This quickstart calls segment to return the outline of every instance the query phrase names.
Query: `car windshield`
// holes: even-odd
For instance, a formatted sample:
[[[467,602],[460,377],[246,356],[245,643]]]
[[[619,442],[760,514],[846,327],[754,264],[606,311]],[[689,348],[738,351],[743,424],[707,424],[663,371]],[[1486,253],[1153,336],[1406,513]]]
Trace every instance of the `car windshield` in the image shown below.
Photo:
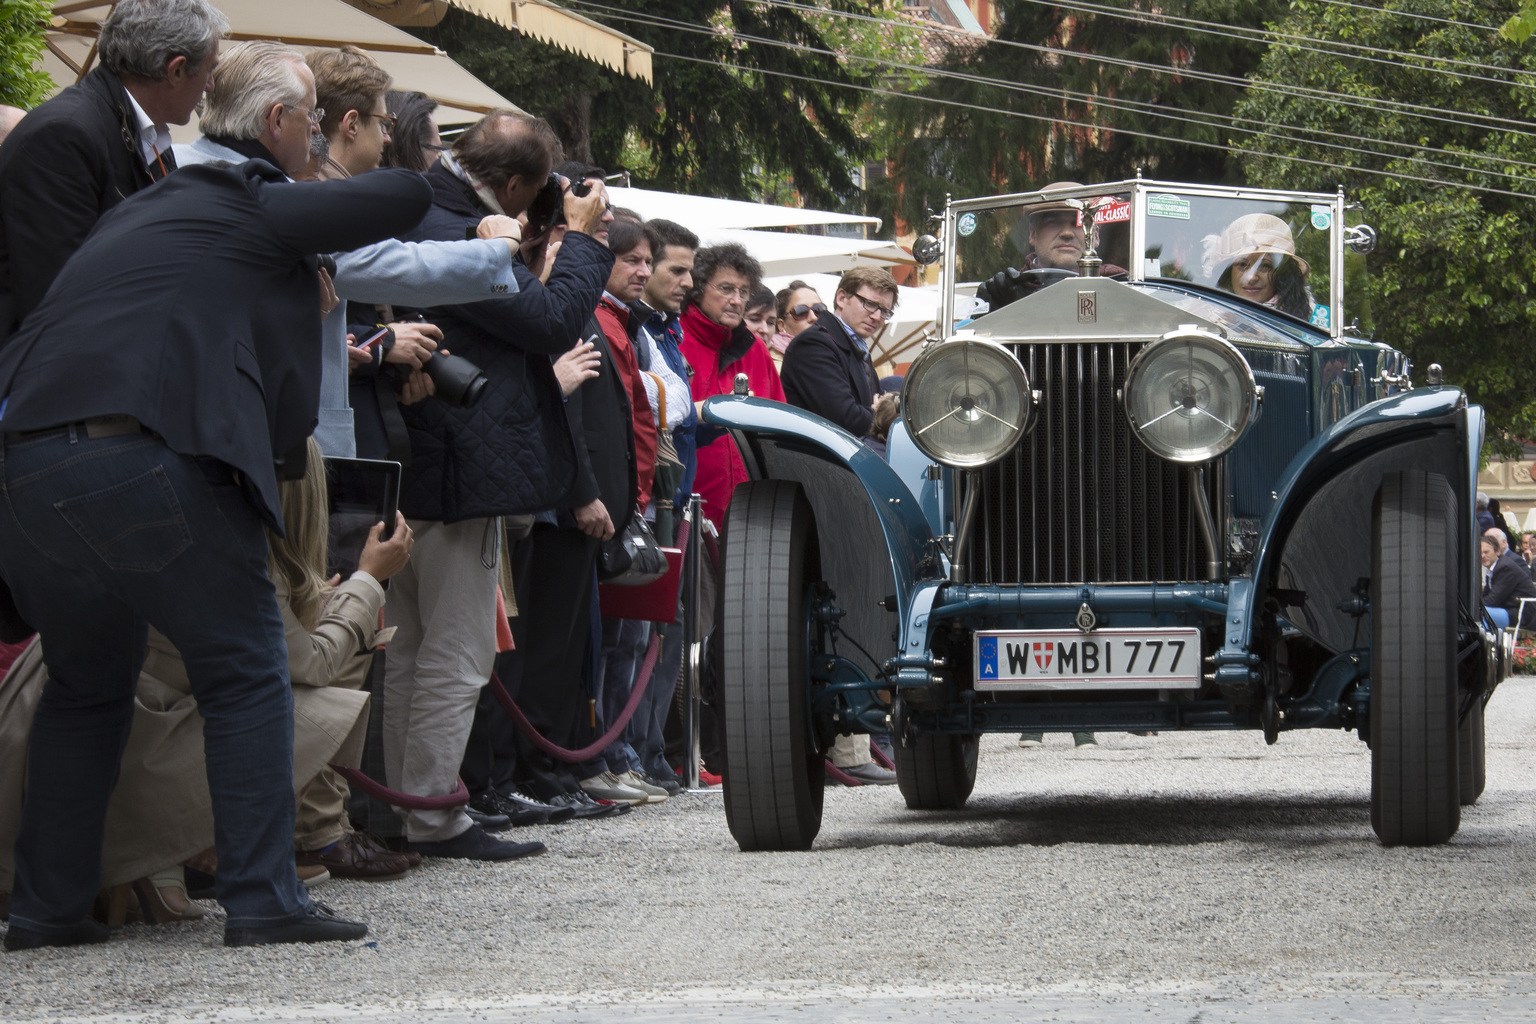
[[[1145,196],[1146,223],[1142,275],[1146,280],[1169,279],[1206,285],[1270,307],[1324,329],[1330,327],[1329,282],[1333,208],[1330,204],[1181,194],[1152,191]]]

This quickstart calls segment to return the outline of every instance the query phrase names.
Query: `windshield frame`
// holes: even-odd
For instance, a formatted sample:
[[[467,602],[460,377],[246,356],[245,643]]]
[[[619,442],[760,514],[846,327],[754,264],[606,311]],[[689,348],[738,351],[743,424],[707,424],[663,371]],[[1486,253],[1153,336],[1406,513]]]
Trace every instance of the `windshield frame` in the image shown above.
[[[1146,246],[1148,196],[1154,193],[1193,197],[1278,202],[1328,206],[1332,212],[1329,230],[1329,323],[1326,329],[1312,325],[1335,340],[1343,337],[1344,220],[1345,200],[1342,188],[1331,194],[1157,181],[1138,177],[1127,181],[1089,185],[1080,188],[1010,194],[959,200],[946,198],[941,237],[945,242],[940,301],[940,323],[944,337],[953,334],[957,262],[951,241],[957,238],[957,220],[964,214],[1014,207],[1025,207],[1068,199],[1091,200],[1110,193],[1128,193],[1132,204],[1130,250],[1133,256],[1127,269],[1130,282],[1163,281],[1162,277],[1145,278],[1143,254]]]

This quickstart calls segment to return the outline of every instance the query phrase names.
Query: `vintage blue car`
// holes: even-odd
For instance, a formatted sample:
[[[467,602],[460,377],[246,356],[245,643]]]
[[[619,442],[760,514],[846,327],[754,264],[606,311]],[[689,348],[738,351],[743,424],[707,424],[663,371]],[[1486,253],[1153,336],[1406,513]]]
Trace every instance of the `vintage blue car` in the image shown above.
[[[710,399],[703,419],[731,431],[753,478],[736,490],[726,521],[717,640],[728,824],[742,850],[808,848],[821,827],[824,755],[838,733],[892,732],[900,790],[911,809],[959,809],[973,789],[981,733],[1255,729],[1271,743],[1291,728],[1354,729],[1371,748],[1371,823],[1383,844],[1441,844],[1485,787],[1483,707],[1510,664],[1508,644],[1483,610],[1473,500],[1485,416],[1458,388],[1441,384],[1437,365],[1416,388],[1403,353],[1364,337],[1344,284],[1360,276],[1375,233],[1346,223],[1345,196],[1180,184],[1142,180],[947,202],[939,234],[913,246],[919,261],[943,261],[940,336],[910,365],[887,461],[840,428],[804,411],[741,394]],[[1035,248],[1047,215],[1092,242],[1069,270]],[[990,278],[978,303],[958,281]]]

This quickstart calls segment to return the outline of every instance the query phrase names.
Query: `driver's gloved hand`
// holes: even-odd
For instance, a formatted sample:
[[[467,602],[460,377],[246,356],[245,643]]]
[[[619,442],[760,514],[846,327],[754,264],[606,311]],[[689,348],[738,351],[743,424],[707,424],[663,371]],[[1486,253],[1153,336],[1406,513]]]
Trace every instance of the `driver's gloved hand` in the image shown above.
[[[987,302],[990,309],[995,310],[1022,298],[1033,290],[1031,281],[1023,276],[1017,268],[1009,267],[977,286],[976,298]]]

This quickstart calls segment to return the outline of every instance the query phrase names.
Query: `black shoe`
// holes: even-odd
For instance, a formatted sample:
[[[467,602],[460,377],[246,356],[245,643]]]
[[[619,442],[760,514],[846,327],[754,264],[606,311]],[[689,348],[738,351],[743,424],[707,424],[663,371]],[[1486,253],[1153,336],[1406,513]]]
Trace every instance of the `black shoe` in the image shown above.
[[[557,809],[516,792],[505,794],[493,789],[489,789],[471,799],[471,807],[483,813],[503,815],[510,819],[512,825],[517,827],[550,823],[556,820],[567,820],[574,816],[574,812],[565,813],[565,809]]]
[[[110,933],[108,926],[91,918],[87,918],[63,933],[41,933],[12,923],[4,936],[4,948],[9,951],[20,951],[48,947],[60,947],[106,943]]]
[[[599,803],[582,792],[560,794],[550,799],[550,805],[557,808],[573,810],[573,818],[581,820],[616,816],[628,812],[631,808],[626,804]]]
[[[537,842],[520,843],[500,840],[489,835],[478,826],[472,825],[469,829],[450,839],[438,841],[409,841],[407,849],[427,857],[457,858],[488,861],[504,861],[540,855],[547,850],[544,844]]]
[[[669,797],[678,795],[682,791],[683,787],[679,780],[670,771],[667,776],[658,776],[640,769],[635,769],[635,774],[643,781],[651,785],[665,789]]]
[[[539,810],[548,815],[547,823],[556,824],[570,820],[575,817],[574,809],[554,807],[525,790],[514,786],[504,792],[498,791],[501,796],[515,805]],[[513,818],[514,825],[519,824],[515,814]]]
[[[340,918],[331,907],[316,900],[307,916],[285,924],[251,927],[230,927],[225,929],[224,942],[225,947],[234,947],[284,943],[307,943],[356,940],[365,937],[368,930],[365,924]]]
[[[467,805],[464,809],[466,814],[475,825],[487,832],[502,832],[511,827],[512,822],[507,815],[500,813],[485,813],[475,808],[471,805]]]

